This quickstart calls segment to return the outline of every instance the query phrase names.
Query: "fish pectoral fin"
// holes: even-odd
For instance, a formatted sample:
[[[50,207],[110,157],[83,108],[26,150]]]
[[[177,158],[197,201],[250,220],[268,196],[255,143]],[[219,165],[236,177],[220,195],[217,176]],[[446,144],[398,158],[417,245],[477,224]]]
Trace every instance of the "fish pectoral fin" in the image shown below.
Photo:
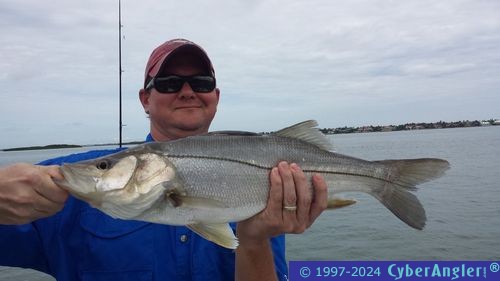
[[[199,209],[227,208],[228,206],[220,201],[214,199],[199,197],[195,197],[181,194],[173,192],[167,192],[166,195],[167,198],[171,203],[174,207],[181,207]]]
[[[213,242],[218,245],[230,249],[236,249],[238,245],[238,240],[235,235],[229,224],[225,223],[219,224],[210,224],[199,223],[195,224],[187,225],[187,227],[199,235],[208,240]]]
[[[198,209],[228,208],[228,206],[222,202],[215,199],[203,197],[197,197],[189,195],[180,185],[177,181],[167,181],[162,183],[162,186],[166,189],[165,194],[165,199],[170,202],[171,205],[175,207],[182,207]]]
[[[355,204],[357,201],[353,199],[346,199],[335,197],[333,198],[328,200],[327,205],[327,209],[336,209],[346,207]]]

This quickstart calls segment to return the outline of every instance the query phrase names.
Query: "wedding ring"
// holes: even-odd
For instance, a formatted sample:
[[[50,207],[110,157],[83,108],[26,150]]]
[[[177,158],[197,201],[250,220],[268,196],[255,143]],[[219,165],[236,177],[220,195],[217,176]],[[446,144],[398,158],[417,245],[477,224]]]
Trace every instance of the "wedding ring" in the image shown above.
[[[286,204],[283,208],[283,210],[288,211],[295,211],[297,210],[297,206],[286,206]]]

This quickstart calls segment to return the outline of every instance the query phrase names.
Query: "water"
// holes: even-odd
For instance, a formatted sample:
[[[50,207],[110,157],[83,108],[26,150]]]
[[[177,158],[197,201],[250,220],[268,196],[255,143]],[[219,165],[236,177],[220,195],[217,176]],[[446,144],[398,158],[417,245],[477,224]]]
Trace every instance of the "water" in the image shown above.
[[[363,194],[349,194],[360,202],[351,207],[324,213],[308,232],[301,235],[288,235],[287,240],[287,257],[291,260],[494,260],[500,259],[500,157],[500,126],[454,129],[409,131],[378,133],[335,135],[333,140],[338,152],[370,160],[397,158],[436,157],[446,159],[450,162],[451,168],[444,177],[421,185],[417,194],[426,209],[428,219],[426,227],[423,231],[418,231],[406,226],[397,219],[376,200]]]
[[[353,206],[338,210],[325,212],[310,229],[302,235],[287,235],[287,259],[292,260],[500,260],[500,254],[500,126],[453,129],[409,131],[337,135],[331,136],[337,152],[371,160],[397,158],[436,157],[446,159],[451,163],[451,168],[443,178],[421,185],[417,194],[426,209],[428,219],[426,227],[423,231],[417,231],[405,225],[377,201],[369,196],[357,193],[347,194],[343,197],[358,199],[358,203]],[[21,161],[34,163],[47,158],[90,149],[100,149],[104,147],[38,151],[0,152],[0,165]],[[26,272],[16,269],[0,267],[0,280],[54,280],[32,271]]]
[[[22,162],[29,163],[37,163],[43,160],[49,159],[57,157],[91,150],[108,149],[116,148],[119,146],[92,146],[90,147],[85,147],[69,148],[57,149],[39,150],[17,151],[10,151],[8,152],[0,151],[0,166],[6,165],[12,163],[18,163]]]

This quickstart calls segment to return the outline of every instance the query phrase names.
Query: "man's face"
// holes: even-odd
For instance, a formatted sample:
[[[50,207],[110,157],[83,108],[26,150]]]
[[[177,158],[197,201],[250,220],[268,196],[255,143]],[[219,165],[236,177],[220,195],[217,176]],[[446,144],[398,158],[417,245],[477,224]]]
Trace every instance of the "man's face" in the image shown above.
[[[209,93],[197,93],[193,91],[188,83],[185,83],[179,92],[166,94],[160,93],[154,88],[149,91],[141,90],[140,94],[140,98],[144,108],[149,114],[151,125],[151,132],[155,140],[162,141],[200,134],[208,132],[209,126],[215,115],[219,98],[219,90],[215,89]],[[170,59],[163,72],[163,76],[167,74],[183,76],[199,75],[204,73],[203,65],[199,60],[195,59],[191,56],[185,56],[181,54]]]

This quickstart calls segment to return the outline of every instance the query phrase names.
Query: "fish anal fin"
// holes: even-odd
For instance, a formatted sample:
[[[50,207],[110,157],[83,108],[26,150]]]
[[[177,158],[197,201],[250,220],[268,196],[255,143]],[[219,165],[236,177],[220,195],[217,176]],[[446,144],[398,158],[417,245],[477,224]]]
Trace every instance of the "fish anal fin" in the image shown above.
[[[337,209],[349,206],[354,204],[358,202],[357,201],[352,199],[346,199],[335,197],[336,198],[329,199],[327,205],[327,209],[333,210],[331,209]]]
[[[229,224],[225,223],[219,224],[210,224],[199,223],[195,224],[187,225],[187,227],[199,235],[208,240],[213,242],[218,245],[230,249],[236,249],[238,245],[238,240],[235,235]]]

